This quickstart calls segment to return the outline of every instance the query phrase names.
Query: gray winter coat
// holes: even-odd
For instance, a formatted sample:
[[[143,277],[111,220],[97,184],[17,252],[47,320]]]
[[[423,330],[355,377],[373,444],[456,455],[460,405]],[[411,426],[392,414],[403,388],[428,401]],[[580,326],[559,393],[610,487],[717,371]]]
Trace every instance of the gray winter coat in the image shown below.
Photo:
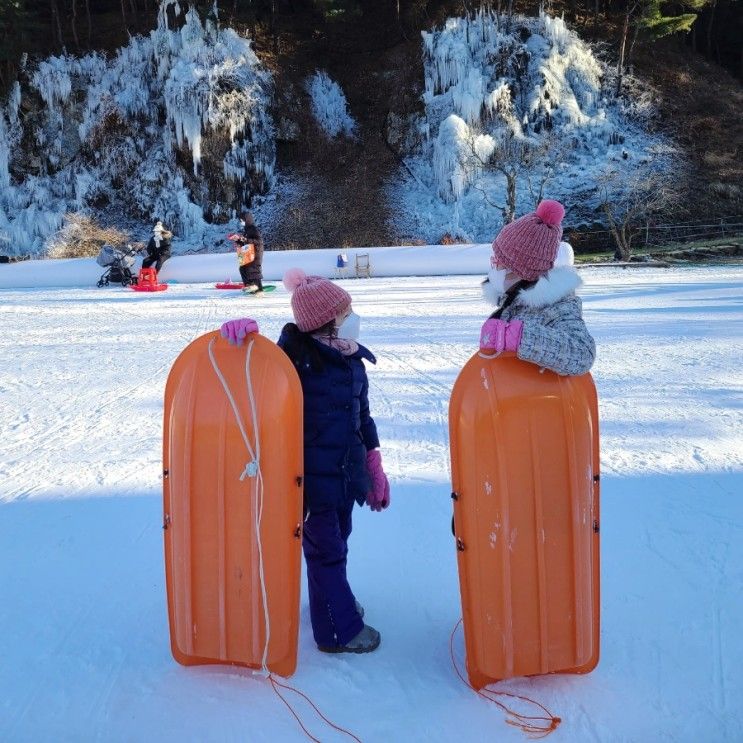
[[[521,291],[510,306],[503,311],[501,318],[506,321],[517,319],[523,322],[523,332],[517,355],[521,359],[549,369],[561,375],[581,375],[591,370],[595,357],[595,343],[588,331],[582,318],[582,303],[574,291],[583,283],[573,267],[560,267],[551,269],[532,287]]]

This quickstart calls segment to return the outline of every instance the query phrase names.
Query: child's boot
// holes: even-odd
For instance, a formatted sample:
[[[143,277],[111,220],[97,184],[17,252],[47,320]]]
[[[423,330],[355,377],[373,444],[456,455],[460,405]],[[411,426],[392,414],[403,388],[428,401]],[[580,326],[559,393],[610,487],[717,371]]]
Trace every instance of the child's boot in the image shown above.
[[[332,647],[318,646],[319,651],[330,653],[356,653],[358,654],[371,652],[377,649],[381,641],[380,633],[375,629],[368,625],[364,625],[363,629],[345,645]]]

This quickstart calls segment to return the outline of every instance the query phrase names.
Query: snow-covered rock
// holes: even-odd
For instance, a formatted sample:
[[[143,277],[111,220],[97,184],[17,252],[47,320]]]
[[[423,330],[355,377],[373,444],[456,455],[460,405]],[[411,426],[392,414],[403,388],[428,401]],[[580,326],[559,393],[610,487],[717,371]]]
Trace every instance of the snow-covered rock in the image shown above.
[[[22,90],[16,84],[0,114],[0,232],[4,232],[13,253],[42,253],[46,238],[61,225],[64,213],[99,206],[147,221],[156,215],[180,236],[197,236],[206,229],[205,215],[228,218],[249,201],[251,193],[265,193],[273,182],[275,155],[273,125],[267,108],[272,79],[252,50],[250,40],[231,29],[219,29],[214,22],[203,23],[193,7],[180,18],[180,5],[172,0],[163,0],[157,27],[147,36],[134,36],[112,59],[95,52],[81,57],[65,55],[44,59],[29,75],[23,94],[39,101],[38,111],[22,125],[17,114]],[[35,173],[22,166],[28,157],[26,146],[37,156]]]
[[[323,71],[316,71],[306,82],[306,88],[311,100],[312,113],[320,129],[331,139],[341,135],[352,138],[356,127],[356,122],[350,115],[346,98],[340,86]]]
[[[637,105],[615,95],[614,72],[563,20],[542,13],[537,17],[514,16],[511,20],[483,10],[470,17],[448,19],[442,28],[423,33],[425,130],[429,133],[421,153],[408,153],[407,165],[417,178],[403,178],[390,186],[391,201],[402,204],[396,220],[403,233],[436,242],[445,231],[475,241],[491,240],[502,223],[507,186],[501,167],[515,172],[517,184],[516,214],[535,208],[542,183],[545,193],[573,207],[569,218],[573,224],[594,221],[597,179],[608,169],[631,173],[641,166],[666,170],[676,155],[667,142],[643,128],[652,105],[649,88],[635,80],[631,94]]]

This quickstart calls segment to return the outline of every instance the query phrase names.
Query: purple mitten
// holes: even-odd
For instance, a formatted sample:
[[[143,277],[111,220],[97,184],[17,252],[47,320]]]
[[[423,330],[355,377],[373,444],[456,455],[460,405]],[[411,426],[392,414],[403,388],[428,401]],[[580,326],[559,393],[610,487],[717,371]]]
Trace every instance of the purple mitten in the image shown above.
[[[243,339],[250,333],[258,333],[259,331],[257,322],[250,318],[240,318],[242,319],[231,320],[222,324],[221,329],[221,335],[231,344],[240,345]]]
[[[375,449],[367,452],[367,468],[372,482],[372,486],[366,498],[367,503],[373,511],[381,511],[389,506],[390,500],[389,484],[382,467],[381,451]]]
[[[384,494],[381,503],[381,509],[386,509],[390,504],[390,488],[388,479],[385,473],[384,478]]]
[[[505,351],[517,352],[523,331],[523,322],[519,320],[513,320],[509,322],[500,319],[490,318],[482,325],[480,340],[480,349],[494,352],[499,353]]]

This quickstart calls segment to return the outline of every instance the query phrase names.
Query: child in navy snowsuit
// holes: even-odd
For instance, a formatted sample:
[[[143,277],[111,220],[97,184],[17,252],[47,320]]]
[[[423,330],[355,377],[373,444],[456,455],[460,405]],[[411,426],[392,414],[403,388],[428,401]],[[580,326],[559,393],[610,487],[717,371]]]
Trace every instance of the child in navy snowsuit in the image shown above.
[[[278,343],[295,365],[302,385],[304,404],[304,506],[303,549],[306,561],[310,610],[314,638],[321,652],[371,652],[380,644],[380,633],[363,622],[363,609],[356,600],[347,578],[346,566],[354,503],[367,504],[376,512],[385,509],[390,503],[389,485],[383,470],[376,426],[369,412],[367,376],[363,360],[377,363],[370,351],[356,342],[359,319],[352,311],[350,294],[326,278],[306,275],[299,269],[289,269],[283,282],[292,295],[291,301],[295,322],[285,325]],[[237,343],[253,326],[239,320],[224,324],[221,334]]]

